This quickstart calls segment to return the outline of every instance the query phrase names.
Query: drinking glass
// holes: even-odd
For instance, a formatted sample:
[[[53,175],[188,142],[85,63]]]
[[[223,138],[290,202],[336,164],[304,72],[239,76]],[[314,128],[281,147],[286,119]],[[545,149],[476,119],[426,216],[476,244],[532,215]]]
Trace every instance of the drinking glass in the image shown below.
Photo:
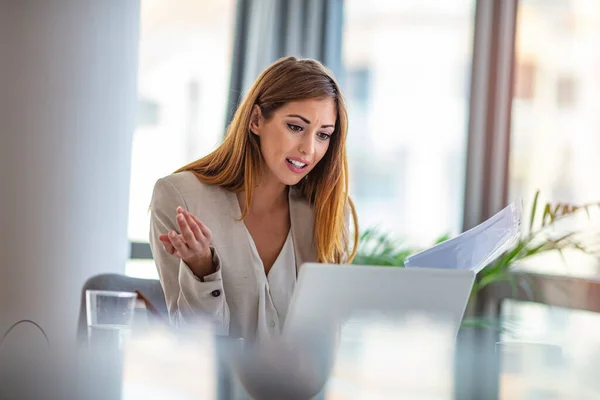
[[[135,309],[137,294],[132,292],[95,290],[86,290],[86,304],[88,335],[88,344],[93,345],[116,345],[120,348],[122,347],[131,330]]]

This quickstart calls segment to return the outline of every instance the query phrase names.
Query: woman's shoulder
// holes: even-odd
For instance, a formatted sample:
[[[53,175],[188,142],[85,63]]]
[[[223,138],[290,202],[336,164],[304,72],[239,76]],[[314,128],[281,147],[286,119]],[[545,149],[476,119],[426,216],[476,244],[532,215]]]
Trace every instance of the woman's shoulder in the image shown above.
[[[191,171],[184,171],[173,173],[161,178],[156,182],[154,192],[168,192],[180,196],[187,201],[200,201],[205,202],[216,198],[223,197],[225,189],[217,185],[207,184],[203,182]]]
[[[209,186],[199,180],[195,174],[191,171],[183,171],[170,174],[159,179],[158,182],[162,183],[166,183],[174,186],[179,189],[195,188],[203,186]]]
[[[226,216],[236,216],[237,199],[235,195],[218,185],[207,184],[199,180],[194,173],[187,171],[170,174],[157,180],[153,192],[150,208],[156,216],[161,216],[171,219],[174,223],[177,208],[182,207],[197,217],[210,228],[213,234],[213,239],[226,237],[229,228],[234,219]]]

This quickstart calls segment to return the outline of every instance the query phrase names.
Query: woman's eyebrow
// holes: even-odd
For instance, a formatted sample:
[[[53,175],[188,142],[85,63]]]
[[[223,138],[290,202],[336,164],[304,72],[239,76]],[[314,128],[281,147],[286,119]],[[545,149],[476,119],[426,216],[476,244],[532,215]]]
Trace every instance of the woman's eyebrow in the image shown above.
[[[294,117],[298,118],[302,120],[307,124],[308,124],[312,123],[306,118],[296,114],[289,114],[291,115],[287,115],[287,117]]]
[[[287,115],[287,117],[295,117],[300,119],[307,124],[308,124],[312,123],[306,118],[296,114],[289,114],[291,115]],[[322,125],[321,128],[335,128],[335,126],[333,125]]]

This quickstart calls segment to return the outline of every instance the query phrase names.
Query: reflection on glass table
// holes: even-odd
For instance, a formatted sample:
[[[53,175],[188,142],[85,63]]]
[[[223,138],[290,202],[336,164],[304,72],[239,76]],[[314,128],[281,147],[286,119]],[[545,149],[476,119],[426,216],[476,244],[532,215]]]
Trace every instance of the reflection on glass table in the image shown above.
[[[215,337],[209,325],[199,325],[176,330],[169,326],[137,325],[122,350],[102,346],[84,347],[68,352],[53,348],[27,355],[28,375],[20,375],[28,389],[36,385],[50,398],[112,399],[118,392],[122,400],[185,399],[248,399],[245,387],[260,387],[263,394],[273,393],[273,389],[289,391],[277,398],[295,399],[310,382],[302,380],[308,375],[297,372],[320,368],[319,357],[314,358],[305,351],[307,343],[279,341],[264,343],[259,347]],[[454,399],[458,362],[470,353],[480,353],[475,343],[461,342],[459,348],[455,344],[454,330],[437,321],[421,316],[400,320],[364,318],[347,321],[341,328],[338,342],[333,348],[334,364],[327,374],[319,399],[395,399],[402,398],[422,400]],[[497,348],[502,356],[501,393],[502,399],[597,399],[600,395],[596,364],[600,348],[596,326],[587,327],[597,316],[558,313],[551,335],[534,335],[538,321],[514,321],[517,336],[503,336]],[[18,376],[5,369],[24,366],[22,354],[17,364],[2,358],[3,376]],[[239,361],[242,356],[248,357],[245,364],[246,370],[242,370]],[[25,385],[15,385],[13,390],[22,390]],[[255,382],[246,381],[251,374]]]
[[[217,359],[224,361],[229,378],[231,399],[250,399],[244,387],[260,398],[273,398],[274,393],[291,399],[300,398],[304,388],[313,384],[311,375],[304,372],[320,369],[321,356],[313,357],[308,342],[292,342],[276,340],[256,346],[245,347],[236,342],[219,346],[220,339],[215,339],[207,327],[188,331],[156,330],[140,331],[129,343],[125,352],[123,383],[124,399],[153,399],[169,393],[169,398],[218,398],[216,386],[222,384],[223,376],[217,376]],[[319,398],[333,399],[398,398],[425,399],[451,399],[453,391],[452,363],[453,359],[453,329],[423,317],[414,317],[399,324],[391,320],[353,319],[343,326],[333,353],[335,359],[333,368],[325,378],[325,385]]]
[[[500,398],[508,400],[517,398],[530,399],[595,399],[600,398],[600,385],[596,367],[600,349],[600,315],[591,312],[552,307],[546,305],[506,300],[503,309],[502,319],[507,328],[502,335],[502,339],[497,348],[500,355],[501,366],[500,387]]]
[[[454,399],[457,360],[476,348],[474,343],[462,343],[460,348],[456,348],[452,329],[426,318],[415,318],[401,322],[387,320],[365,319],[349,321],[344,325],[335,349],[335,362],[319,398],[328,400],[347,399]],[[170,331],[155,331],[133,341],[126,351],[124,390],[127,399],[142,398],[142,394],[170,394],[170,398],[219,398],[217,388],[222,379],[215,367],[219,358],[228,365],[226,372],[236,378],[228,380],[236,399],[248,399],[239,377],[240,370],[229,352],[215,346],[216,341],[207,330],[179,336]],[[593,334],[577,334],[581,328],[573,319],[564,330],[572,330],[575,335],[566,342],[538,336],[538,340],[527,340],[528,328],[514,320],[512,333],[505,333],[495,348],[502,360],[500,398],[505,399],[573,399],[591,399],[600,397],[600,386],[594,378],[593,361],[600,348]],[[269,387],[276,384],[277,389],[303,387],[297,370],[309,368],[311,359],[294,344],[283,352],[263,343],[261,359],[249,364],[253,369],[253,379],[262,379],[261,386],[268,394]],[[280,367],[278,374],[259,372],[269,370],[264,361],[269,360]],[[291,389],[285,396],[292,398],[299,392]]]
[[[343,327],[337,353],[336,362],[327,385],[326,398],[331,400],[342,399],[395,399],[399,398],[422,399],[453,399],[453,390],[454,328],[439,321],[434,321],[423,316],[414,316],[408,319],[393,321],[386,319],[361,318],[348,321]]]

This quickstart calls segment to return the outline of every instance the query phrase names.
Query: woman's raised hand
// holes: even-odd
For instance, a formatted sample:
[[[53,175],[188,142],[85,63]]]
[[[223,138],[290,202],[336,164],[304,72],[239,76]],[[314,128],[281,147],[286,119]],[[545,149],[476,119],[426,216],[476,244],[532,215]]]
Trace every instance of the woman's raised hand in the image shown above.
[[[212,239],[212,233],[205,224],[200,221],[197,217],[181,207],[178,207],[176,220],[179,227],[180,234],[174,230],[170,230],[167,234],[161,234],[158,239],[162,242],[164,250],[168,253],[183,260],[197,277],[202,278],[214,272],[215,267],[213,263],[210,246]]]

